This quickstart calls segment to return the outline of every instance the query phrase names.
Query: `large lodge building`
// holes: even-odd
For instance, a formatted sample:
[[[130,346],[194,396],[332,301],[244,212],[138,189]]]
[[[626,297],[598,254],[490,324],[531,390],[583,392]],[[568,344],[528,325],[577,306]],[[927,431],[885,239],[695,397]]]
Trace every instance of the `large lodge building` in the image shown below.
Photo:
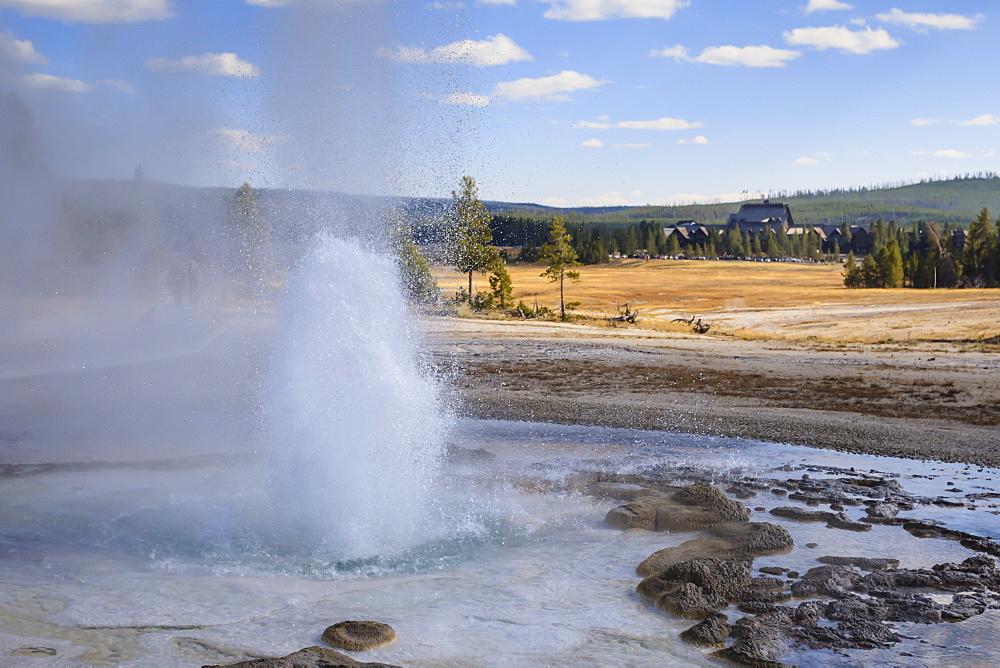
[[[823,252],[832,252],[836,249],[843,253],[866,254],[869,250],[870,229],[864,225],[850,225],[850,242],[844,239],[843,226],[823,225],[808,227],[795,224],[790,208],[786,203],[774,203],[766,199],[759,203],[743,203],[737,213],[730,214],[725,229],[746,233],[752,237],[766,234],[769,228],[776,233],[783,232],[788,235],[803,234],[810,229],[821,237]],[[709,227],[689,219],[663,229],[667,236],[676,235],[682,248],[705,244],[709,237]],[[965,230],[955,230],[953,234],[952,243],[956,250],[960,251],[964,248]]]

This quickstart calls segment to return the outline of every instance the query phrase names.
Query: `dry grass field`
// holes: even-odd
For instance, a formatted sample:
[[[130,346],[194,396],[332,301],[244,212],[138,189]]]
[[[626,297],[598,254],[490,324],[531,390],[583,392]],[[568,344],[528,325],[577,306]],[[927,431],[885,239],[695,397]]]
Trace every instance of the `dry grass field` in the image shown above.
[[[680,331],[684,326],[671,320],[694,315],[713,325],[713,332],[726,332],[742,338],[852,342],[895,342],[929,340],[977,341],[1000,336],[1000,290],[943,289],[849,290],[842,286],[841,265],[726,261],[624,260],[605,265],[580,267],[581,283],[566,285],[566,301],[580,301],[576,313],[600,319],[615,314],[617,306],[628,302],[640,311],[642,328]],[[558,285],[540,277],[543,266],[512,264],[507,267],[513,279],[515,300],[558,308]],[[446,268],[436,268],[435,276],[447,296],[464,283],[466,277]],[[473,284],[479,289],[488,289],[487,277],[477,274]]]

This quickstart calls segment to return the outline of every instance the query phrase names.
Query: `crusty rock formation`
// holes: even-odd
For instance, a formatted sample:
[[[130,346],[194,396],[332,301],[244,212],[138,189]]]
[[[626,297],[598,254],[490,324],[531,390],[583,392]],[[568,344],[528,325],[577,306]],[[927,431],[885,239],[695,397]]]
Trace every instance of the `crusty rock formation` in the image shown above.
[[[392,627],[383,623],[372,621],[345,621],[330,626],[323,632],[322,640],[332,646],[353,651],[373,649],[393,642],[397,635]]]

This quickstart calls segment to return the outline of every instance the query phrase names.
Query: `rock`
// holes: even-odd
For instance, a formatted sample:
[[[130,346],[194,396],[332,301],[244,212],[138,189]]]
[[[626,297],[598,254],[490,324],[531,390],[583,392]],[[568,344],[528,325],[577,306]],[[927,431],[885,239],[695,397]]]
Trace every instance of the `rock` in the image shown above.
[[[342,667],[399,668],[390,664],[358,661],[349,656],[328,648],[315,646],[300,650],[281,658],[254,659],[225,665],[229,668],[333,668]],[[211,665],[202,668],[224,668],[219,665]]]
[[[496,459],[496,454],[483,448],[468,448],[452,444],[450,444],[446,447],[445,456],[453,461],[461,463],[479,463]]]
[[[877,502],[868,506],[866,510],[867,515],[871,518],[882,519],[893,519],[899,514],[900,510],[899,506],[893,503]]]
[[[623,529],[636,528],[661,531],[694,531],[704,529],[718,523],[730,521],[746,521],[749,517],[749,511],[743,504],[728,498],[716,487],[707,483],[695,483],[679,490],[668,496],[649,496],[612,509],[608,513],[604,521],[610,526]]]
[[[606,515],[605,523],[613,528],[626,529],[637,528],[651,530],[655,530],[657,509],[661,497],[645,497],[610,510]]]
[[[765,566],[758,569],[761,572],[769,575],[780,576],[787,572],[787,568],[779,567]]]
[[[682,618],[703,618],[711,615],[727,607],[728,601],[721,596],[706,590],[693,583],[672,581],[654,601],[655,605],[666,612]]]
[[[334,647],[355,651],[372,649],[392,643],[396,637],[396,633],[392,627],[383,623],[372,621],[345,621],[333,625],[324,630],[322,637],[323,641]]]
[[[794,542],[788,531],[783,527],[771,523],[761,522],[728,522],[714,525],[709,529],[709,533],[728,541],[738,549],[749,555],[761,556],[787,553],[794,547]]]
[[[785,665],[776,660],[787,652],[787,641],[784,635],[778,629],[761,626],[748,631],[738,639],[731,646],[713,653],[712,656],[735,664],[757,668],[778,668]]]
[[[800,604],[795,610],[793,619],[799,626],[806,627],[816,626],[825,615],[826,603],[819,601],[808,601]]]
[[[701,557],[709,557],[721,559],[736,559],[752,556],[770,555],[788,552],[794,545],[789,533],[782,527],[769,523],[723,522],[712,526],[708,532],[714,535],[693,539],[675,547],[665,548],[654,553],[635,568],[638,575],[645,577],[652,576],[673,565],[691,559]]]
[[[861,580],[862,576],[849,567],[836,565],[828,565],[813,568],[806,572],[802,579],[792,584],[791,589],[793,595],[802,598],[822,596],[842,597],[848,592]]]
[[[658,528],[662,527],[668,530],[696,530],[727,521],[748,521],[750,511],[741,503],[728,498],[716,487],[707,483],[696,483],[683,488],[672,495],[672,499],[685,506],[702,511],[676,518],[670,517],[658,518]],[[694,528],[684,528],[691,525]]]
[[[745,500],[756,496],[756,492],[746,486],[738,484],[734,484],[726,489],[726,492],[732,494],[739,499]]]
[[[724,647],[732,626],[728,623],[728,619],[724,614],[716,613],[680,634],[681,639],[691,644],[702,647]]]
[[[856,531],[870,531],[872,527],[870,524],[855,522],[851,521],[844,513],[835,513],[828,511],[810,511],[795,507],[784,506],[771,509],[770,513],[774,515],[804,521],[825,521],[828,527]]]
[[[930,521],[914,520],[902,523],[904,530],[919,538],[938,538],[955,540],[968,549],[1000,557],[1000,541],[940,526]]]
[[[697,558],[672,565],[656,576],[646,578],[638,584],[636,591],[641,597],[653,601],[658,607],[678,616],[691,618],[706,617],[726,607],[730,601],[739,600],[749,591],[752,583],[751,573],[752,559],[729,559]]]
[[[642,577],[648,577],[655,576],[673,565],[697,558],[733,559],[744,556],[744,552],[734,547],[732,543],[724,539],[712,536],[703,536],[685,542],[675,547],[661,549],[649,556],[637,566],[636,573]]]
[[[971,595],[959,595],[954,597],[953,602],[944,607],[941,612],[941,616],[944,621],[962,621],[974,616],[981,614],[987,609],[987,602],[981,598]]]
[[[824,556],[818,558],[817,561],[828,564],[838,565],[853,566],[868,571],[883,571],[898,567],[900,562],[896,559],[886,558],[850,557],[836,556]]]
[[[58,653],[56,649],[47,647],[35,646],[28,646],[16,648],[10,651],[10,654],[14,656],[36,657],[45,657],[56,656]]]

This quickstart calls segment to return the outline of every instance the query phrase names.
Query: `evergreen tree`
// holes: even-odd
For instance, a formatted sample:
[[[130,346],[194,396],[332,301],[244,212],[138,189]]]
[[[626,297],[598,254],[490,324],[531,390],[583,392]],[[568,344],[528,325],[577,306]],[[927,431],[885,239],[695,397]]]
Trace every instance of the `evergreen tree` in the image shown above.
[[[540,256],[542,261],[547,264],[547,269],[541,275],[553,282],[558,281],[560,293],[560,316],[562,320],[566,319],[564,292],[564,283],[566,278],[575,283],[580,281],[580,274],[572,268],[580,265],[577,254],[570,243],[570,237],[561,218],[555,217],[551,223],[549,241],[542,246]]]
[[[440,292],[431,271],[430,265],[426,258],[421,254],[417,246],[410,237],[412,232],[410,227],[401,214],[397,211],[391,232],[391,246],[395,256],[404,293],[408,300],[414,303],[427,304],[436,302],[440,296]]]
[[[903,286],[904,277],[903,262],[898,243],[895,238],[891,238],[887,244],[879,251],[876,261],[878,268],[880,287],[889,288],[898,288]]]
[[[844,264],[844,271],[843,275],[845,288],[859,288],[864,286],[864,278],[861,269],[858,265],[854,256],[853,252],[850,251]]]
[[[501,261],[495,265],[491,274],[488,280],[491,288],[490,295],[494,304],[500,308],[505,310],[512,300],[513,289],[512,280],[509,273],[506,269],[504,263]]]
[[[473,177],[462,176],[460,191],[452,191],[452,204],[448,216],[448,232],[446,252],[448,263],[460,272],[468,275],[468,287],[467,298],[472,299],[472,276],[474,272],[486,273],[495,267],[500,260],[499,254],[492,245],[492,232],[490,228],[490,215],[478,197],[478,189]]]
[[[876,254],[870,253],[866,255],[861,267],[862,279],[863,287],[868,288],[878,288],[883,287],[881,283],[882,277],[876,258]]]
[[[997,284],[997,233],[992,221],[988,210],[984,208],[970,226],[965,247],[962,258],[962,274],[968,284],[977,286],[990,287]]]
[[[672,233],[667,239],[665,252],[664,254],[668,256],[676,256],[681,254],[681,247],[676,233]]]
[[[266,296],[270,270],[270,231],[266,222],[258,211],[255,192],[249,183],[245,183],[236,191],[235,202],[235,222],[238,256],[235,269],[239,277],[241,291],[246,295],[255,297],[259,300]]]

